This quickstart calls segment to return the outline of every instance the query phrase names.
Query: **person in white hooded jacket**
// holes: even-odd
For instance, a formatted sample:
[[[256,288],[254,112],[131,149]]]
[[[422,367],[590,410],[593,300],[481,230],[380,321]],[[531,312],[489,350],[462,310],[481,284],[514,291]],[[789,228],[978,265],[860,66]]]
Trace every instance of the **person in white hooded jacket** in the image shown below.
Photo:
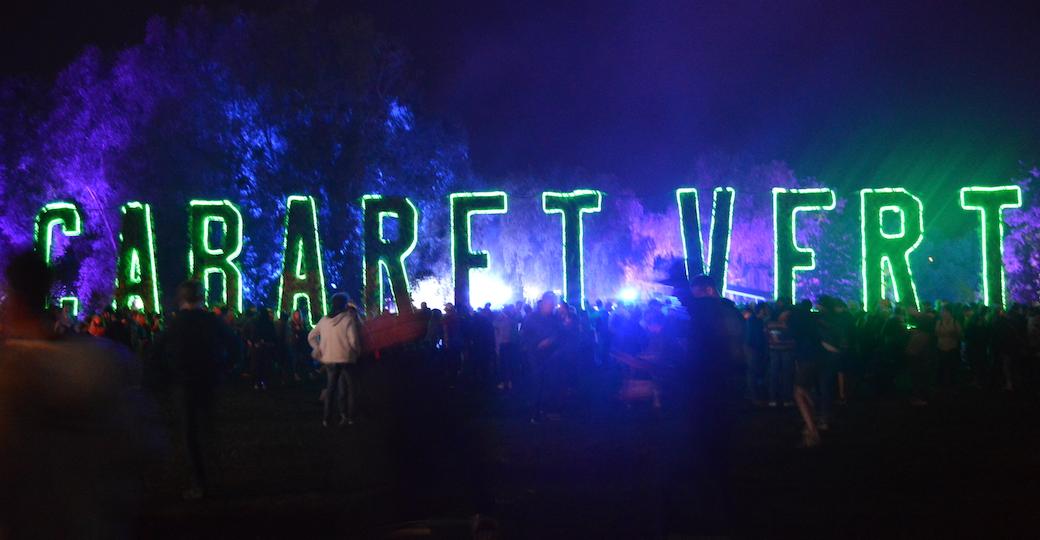
[[[323,424],[326,428],[331,420],[333,403],[338,407],[340,418],[339,425],[353,425],[355,418],[355,405],[358,388],[357,366],[361,351],[361,341],[360,336],[361,324],[356,307],[348,304],[347,296],[343,294],[335,294],[332,300],[332,311],[318,322],[308,335],[308,341],[313,351],[312,356],[326,367],[327,385],[325,394]]]

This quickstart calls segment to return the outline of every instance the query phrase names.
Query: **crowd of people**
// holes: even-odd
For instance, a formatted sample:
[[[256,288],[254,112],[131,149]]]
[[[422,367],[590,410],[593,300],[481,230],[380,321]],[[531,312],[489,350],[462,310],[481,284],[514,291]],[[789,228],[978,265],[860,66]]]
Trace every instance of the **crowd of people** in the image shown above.
[[[1040,308],[1016,304],[1009,308],[942,302],[924,304],[920,309],[883,300],[874,311],[865,311],[857,304],[824,295],[815,302],[784,300],[735,306],[743,316],[742,351],[733,358],[728,378],[739,372],[744,397],[755,406],[798,409],[804,421],[804,444],[819,444],[819,431],[828,429],[835,408],[854,398],[903,395],[915,406],[926,406],[931,395],[965,387],[1012,392],[1024,387],[1033,389],[1040,346]],[[640,303],[597,300],[579,309],[548,293],[535,303],[517,302],[495,310],[489,305],[469,312],[447,303],[443,309],[417,308],[428,329],[419,343],[432,366],[437,366],[447,382],[489,387],[524,400],[532,422],[559,415],[581,398],[583,379],[609,373],[615,377],[615,396],[630,404],[646,401],[658,409],[668,406],[672,376],[691,348],[688,311],[677,297],[657,296]],[[364,359],[359,309],[340,295],[321,336],[327,341],[349,330],[351,353],[333,352],[343,358],[322,363],[319,343],[304,310],[278,314],[258,306],[239,314],[220,305],[210,310],[228,326],[230,338],[227,355],[221,362],[221,379],[245,379],[260,391],[272,383],[293,384],[329,373],[327,391],[350,402],[342,408],[340,424],[353,424],[361,376],[356,365]],[[110,308],[77,320],[66,310],[54,311],[56,333],[83,333],[116,341],[138,354],[147,365],[159,363],[154,350],[174,314],[167,316]],[[337,334],[332,321],[350,319]]]
[[[920,309],[886,300],[870,311],[830,296],[793,303],[787,300],[739,305],[722,297],[710,278],[699,276],[674,289],[675,296],[658,295],[637,303],[597,300],[579,308],[547,292],[537,301],[471,310],[448,304],[437,310],[423,304],[413,311],[426,329],[419,339],[374,350],[365,340],[366,319],[344,294],[333,295],[331,311],[313,327],[305,310],[277,314],[258,306],[239,314],[222,306],[206,308],[201,284],[187,281],[178,288],[178,310],[164,315],[110,308],[78,319],[67,310],[53,308],[44,319],[48,338],[94,339],[136,354],[139,361],[124,369],[128,386],[174,387],[192,475],[186,498],[204,497],[207,481],[200,440],[217,386],[225,381],[244,381],[260,393],[272,385],[305,384],[324,375],[322,424],[350,427],[359,419],[367,367],[391,358],[401,348],[421,357],[436,384],[511,403],[531,423],[540,424],[609,403],[658,415],[685,418],[687,441],[725,441],[734,405],[791,410],[802,426],[801,445],[815,447],[836,419],[835,411],[850,400],[897,399],[925,407],[934,396],[957,395],[966,388],[1015,394],[1036,392],[1040,386],[1040,308],[1015,304],[1009,308],[942,302],[923,304]],[[675,470],[693,484],[726,486],[712,471],[687,467],[690,463],[717,464],[726,461],[724,443],[699,442],[685,448],[699,458],[676,458]],[[8,339],[16,328],[9,307],[1,329]],[[386,312],[375,317],[398,317]]]
[[[744,320],[742,353],[735,360],[742,374],[743,396],[755,406],[804,408],[800,403],[814,402],[814,424],[826,429],[833,407],[856,397],[905,395],[914,406],[926,406],[931,395],[964,387],[1013,392],[1034,382],[1040,347],[1040,307],[1015,304],[1006,309],[975,304],[940,302],[922,304],[921,309],[884,300],[873,311],[865,311],[856,303],[822,295],[816,302],[785,300],[735,305]],[[558,414],[562,395],[572,394],[583,375],[612,368],[621,372],[620,398],[637,402],[642,397],[659,409],[668,382],[660,379],[673,371],[689,349],[688,312],[677,297],[658,295],[640,303],[598,299],[579,310],[549,292],[533,303],[521,301],[493,310],[490,303],[476,310],[460,310],[450,303],[439,309],[422,304],[418,309],[428,327],[419,344],[433,365],[441,366],[447,378],[496,387],[503,395],[534,386],[532,420],[538,421],[548,413]],[[326,369],[320,360],[319,340],[309,339],[313,329],[304,310],[278,314],[264,307],[252,307],[240,314],[219,305],[209,310],[227,325],[231,336],[227,354],[221,363],[221,379],[245,379],[260,391],[273,382],[291,384],[318,378]],[[155,346],[176,312],[166,315],[110,308],[77,319],[66,309],[52,309],[56,334],[87,334],[123,344],[147,363],[156,361]],[[359,309],[340,294],[329,321],[347,314],[352,321],[363,324]],[[351,365],[362,358],[360,327],[353,327]]]

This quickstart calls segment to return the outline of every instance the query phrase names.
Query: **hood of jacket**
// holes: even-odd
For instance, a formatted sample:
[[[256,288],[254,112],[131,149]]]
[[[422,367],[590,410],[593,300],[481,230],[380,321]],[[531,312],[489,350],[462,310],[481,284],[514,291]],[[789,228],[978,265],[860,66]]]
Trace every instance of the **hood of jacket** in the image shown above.
[[[350,319],[348,312],[344,311],[330,318],[331,323],[334,327],[347,320]]]

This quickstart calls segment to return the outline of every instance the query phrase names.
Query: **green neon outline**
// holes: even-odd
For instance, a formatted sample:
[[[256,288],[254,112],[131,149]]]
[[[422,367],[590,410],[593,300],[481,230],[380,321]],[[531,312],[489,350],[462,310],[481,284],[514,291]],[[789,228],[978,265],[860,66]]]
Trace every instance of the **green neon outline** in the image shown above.
[[[883,205],[879,207],[878,220],[878,225],[881,236],[888,239],[897,239],[903,237],[906,233],[906,218],[905,214],[899,206],[893,205]],[[884,216],[886,212],[894,212],[899,216],[900,222],[899,233],[889,233],[885,231],[884,222]]]
[[[304,243],[301,237],[297,243],[296,249],[296,253],[297,261],[295,270],[294,275],[297,279],[305,279],[306,275],[304,271],[303,263],[304,247]]]
[[[595,206],[578,208],[578,248],[580,301],[578,305],[580,309],[584,309],[585,305],[584,256],[584,238],[583,215],[589,213],[599,213],[602,209],[602,191],[588,189],[578,189],[567,193],[555,192],[542,192],[542,205],[544,214],[553,214],[557,213],[561,215],[561,239],[563,267],[563,283],[564,295],[567,291],[567,244],[566,240],[567,218],[562,206],[558,208],[552,208],[548,206],[550,197],[558,201],[591,195],[595,197]]]
[[[64,309],[65,304],[71,304],[72,307],[71,312],[73,318],[78,318],[80,311],[80,303],[78,297],[72,296],[66,296],[58,298],[58,306]]]
[[[797,273],[811,271],[816,268],[816,252],[814,248],[800,246],[797,241],[797,214],[804,211],[828,211],[836,209],[836,196],[834,191],[828,188],[809,188],[793,189],[772,187],[773,204],[774,254],[774,300],[780,299],[781,295],[779,259],[779,247],[780,243],[779,234],[779,200],[781,195],[814,195],[823,193],[829,195],[830,202],[826,205],[810,204],[796,204],[790,210],[790,220],[791,244],[797,252],[810,255],[810,265],[792,265],[791,269],[789,293],[791,302],[796,301],[796,289]]]
[[[869,297],[867,260],[866,209],[866,199],[868,194],[889,194],[898,193],[908,195],[918,206],[919,229],[921,233],[915,243],[905,251],[904,257],[915,309],[919,309],[919,299],[916,288],[909,259],[910,254],[922,243],[924,236],[923,203],[920,198],[905,189],[906,188],[880,188],[874,189],[868,188],[860,189],[861,262],[863,289],[863,305],[866,310],[872,308],[868,302]],[[903,238],[906,234],[906,215],[902,207],[894,205],[881,205],[878,209],[877,216],[879,231],[882,237],[888,239]],[[880,286],[881,299],[885,298],[886,287],[885,280],[887,275],[891,275],[891,284],[896,303],[901,303],[902,299],[892,263],[889,255],[882,255],[879,262],[881,275]],[[881,222],[884,209],[897,209],[901,217],[901,234],[891,235],[885,232]],[[886,275],[886,263],[889,267]]]
[[[449,195],[449,204],[451,235],[451,247],[452,277],[453,291],[457,291],[457,251],[456,211],[456,200],[482,200],[490,204],[501,202],[500,206],[474,208],[468,209],[464,218],[464,237],[463,245],[468,255],[483,258],[483,266],[470,266],[467,272],[467,289],[469,285],[472,270],[480,268],[490,269],[490,255],[488,251],[484,250],[473,252],[471,242],[472,216],[476,214],[487,215],[506,214],[508,210],[508,194],[503,191],[492,191],[490,192],[467,192],[453,193]],[[456,292],[455,296],[456,304],[460,299]],[[468,289],[466,297],[469,298]]]
[[[44,205],[36,215],[34,230],[34,244],[48,266],[52,264],[52,240],[54,228],[60,226],[63,235],[67,237],[76,237],[82,235],[82,216],[77,203],[65,201],[55,201]],[[72,215],[72,224],[69,223],[68,215]],[[46,233],[41,236],[41,232],[45,227]]]
[[[120,210],[122,215],[126,216],[129,210],[141,210],[144,214],[145,239],[147,255],[150,262],[150,280],[151,284],[150,291],[153,312],[157,313],[161,311],[159,300],[159,290],[157,274],[156,251],[154,233],[154,221],[150,204],[137,201],[131,201],[122,205]],[[129,279],[131,284],[139,284],[145,279],[141,269],[140,250],[136,248],[131,248],[132,257],[136,257],[137,267],[138,272],[136,281],[133,281],[133,263],[135,259],[131,258],[131,267]],[[133,296],[139,297],[146,311],[149,303],[139,295],[129,295],[126,302],[129,308],[132,304]],[[119,291],[120,284],[118,267],[115,279],[115,290]],[[121,231],[119,235],[121,253],[124,237]],[[113,305],[117,301],[113,299]]]
[[[1015,202],[1001,204],[996,208],[998,228],[998,237],[997,242],[999,246],[1000,258],[999,278],[1000,284],[1000,301],[1003,309],[1007,309],[1007,289],[1004,259],[1004,227],[1003,210],[1022,208],[1022,190],[1019,185],[991,187],[975,186],[962,187],[959,191],[959,200],[961,208],[968,211],[978,211],[980,221],[980,247],[982,266],[983,299],[986,307],[992,304],[990,299],[989,264],[990,255],[986,239],[987,235],[987,210],[985,205],[968,203],[966,198],[968,194],[1010,193],[1014,194]]]
[[[243,249],[243,223],[241,213],[236,205],[230,201],[226,200],[193,200],[189,202],[189,234],[200,234],[199,244],[205,253],[212,256],[223,256],[225,261],[233,270],[237,281],[236,294],[234,305],[237,312],[241,313],[243,309],[243,283],[241,270],[235,261]],[[209,213],[200,215],[201,228],[195,229],[196,208],[217,208],[221,207],[230,209],[236,219],[237,231],[235,249],[232,253],[228,254],[226,248],[214,249],[209,244],[209,226],[211,222],[218,222],[225,228],[223,237],[225,246],[228,242],[228,224],[224,216]],[[209,277],[214,274],[220,274],[224,282],[222,297],[223,304],[228,305],[229,277],[222,268],[210,267],[205,267],[199,277],[208,303],[209,295]],[[193,239],[189,244],[188,256],[189,262],[189,275],[195,276],[195,256],[194,249],[195,243]]]
[[[47,266],[52,266],[53,258],[52,253],[53,235],[55,227],[60,227],[62,234],[69,238],[81,236],[82,232],[82,216],[79,207],[75,202],[63,201],[54,201],[43,205],[36,215],[34,221],[34,245],[37,252],[43,259]],[[77,296],[66,296],[58,299],[58,305],[72,301],[77,317],[79,312],[79,301]],[[49,302],[45,305],[50,306]]]
[[[709,229],[709,239],[707,256],[709,275],[713,261],[714,232],[716,224],[716,213],[718,206],[718,197],[720,193],[725,191],[730,193],[729,202],[728,229],[725,239],[722,275],[717,278],[721,284],[721,293],[724,297],[728,291],[728,266],[731,240],[733,228],[733,219],[735,200],[735,188],[731,187],[715,187],[713,193],[712,214]],[[698,230],[700,225],[698,221]]]
[[[675,190],[676,199],[679,219],[679,224],[683,253],[683,260],[688,280],[690,276],[689,261],[689,255],[687,247],[687,242],[683,199],[686,195],[692,197],[693,203],[694,216],[699,232],[700,226],[699,197],[697,188],[680,188]],[[700,234],[696,234],[697,241],[700,245],[700,251],[702,259],[699,263],[703,274],[704,266],[703,258],[704,250],[703,240]]]
[[[409,247],[403,252],[398,261],[404,271],[404,277],[405,291],[408,296],[409,304],[408,308],[410,311],[411,292],[405,260],[414,250],[417,245],[418,237],[418,209],[408,197],[400,197],[411,208],[413,217],[412,236]],[[377,259],[378,275],[378,290],[380,302],[379,310],[381,313],[385,297],[385,281],[383,277],[383,270],[390,276],[390,266],[382,256]],[[381,243],[388,243],[384,236],[384,218],[389,217],[400,219],[398,212],[392,211],[379,211],[377,215],[378,231],[377,240]],[[367,212],[367,205],[369,201],[383,200],[384,196],[377,194],[366,194],[361,197],[362,204],[363,224],[365,221],[364,217]],[[362,265],[363,291],[367,291],[367,249],[362,258]],[[398,313],[402,312],[401,303],[397,297],[393,295],[394,302],[397,307]],[[378,314],[368,314],[373,317]],[[390,290],[393,294],[393,286]]]
[[[128,280],[130,283],[137,284],[141,283],[142,279],[140,257],[137,249],[131,249],[130,252],[131,256]]]
[[[719,206],[719,195],[724,192],[730,192],[728,214],[727,233],[724,240],[722,269],[721,276],[718,276],[723,296],[728,293],[728,269],[729,257],[733,227],[733,217],[735,205],[735,187],[714,187],[712,202],[712,213],[710,218],[708,244],[706,249],[701,233],[701,226],[699,202],[699,194],[697,188],[679,188],[675,190],[676,199],[679,217],[679,224],[683,253],[683,260],[687,278],[692,277],[689,265],[690,254],[687,246],[686,221],[683,200],[686,196],[693,199],[692,204],[697,233],[696,238],[701,256],[699,263],[700,270],[699,274],[710,275],[712,269],[715,231]]]
[[[279,279],[277,299],[277,313],[282,313],[284,288],[285,258],[287,251],[289,231],[289,221],[291,206],[295,203],[306,203],[310,206],[311,221],[317,258],[317,270],[319,281],[319,290],[321,306],[321,313],[318,319],[328,313],[328,305],[323,266],[323,251],[320,240],[316,207],[316,202],[313,196],[297,195],[290,195],[286,201],[286,209],[284,221],[283,248],[283,264]],[[313,327],[317,322],[310,295],[303,293],[294,293],[291,308],[295,311],[300,295],[305,298],[309,317]],[[302,271],[303,251],[303,237],[301,236],[297,245],[297,263],[295,271],[295,279],[306,279]]]

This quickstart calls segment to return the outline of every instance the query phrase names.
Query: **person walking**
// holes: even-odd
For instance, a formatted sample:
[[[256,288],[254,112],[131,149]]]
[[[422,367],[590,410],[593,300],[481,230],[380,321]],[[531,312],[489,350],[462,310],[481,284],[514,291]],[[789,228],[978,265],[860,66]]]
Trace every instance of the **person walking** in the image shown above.
[[[817,427],[817,419],[814,412],[815,404],[812,398],[812,391],[820,382],[821,365],[825,352],[822,343],[818,313],[811,312],[812,304],[803,300],[792,309],[789,321],[791,335],[795,342],[796,372],[794,386],[794,399],[804,424],[802,445],[806,449],[820,445],[820,437]]]
[[[327,377],[327,383],[324,403],[323,426],[327,427],[330,423],[334,402],[339,410],[339,426],[354,424],[356,417],[356,395],[358,390],[357,369],[361,351],[361,324],[356,307],[349,303],[346,295],[341,293],[333,296],[332,303],[332,311],[318,322],[308,335],[308,341],[313,351],[313,357],[324,365]]]

